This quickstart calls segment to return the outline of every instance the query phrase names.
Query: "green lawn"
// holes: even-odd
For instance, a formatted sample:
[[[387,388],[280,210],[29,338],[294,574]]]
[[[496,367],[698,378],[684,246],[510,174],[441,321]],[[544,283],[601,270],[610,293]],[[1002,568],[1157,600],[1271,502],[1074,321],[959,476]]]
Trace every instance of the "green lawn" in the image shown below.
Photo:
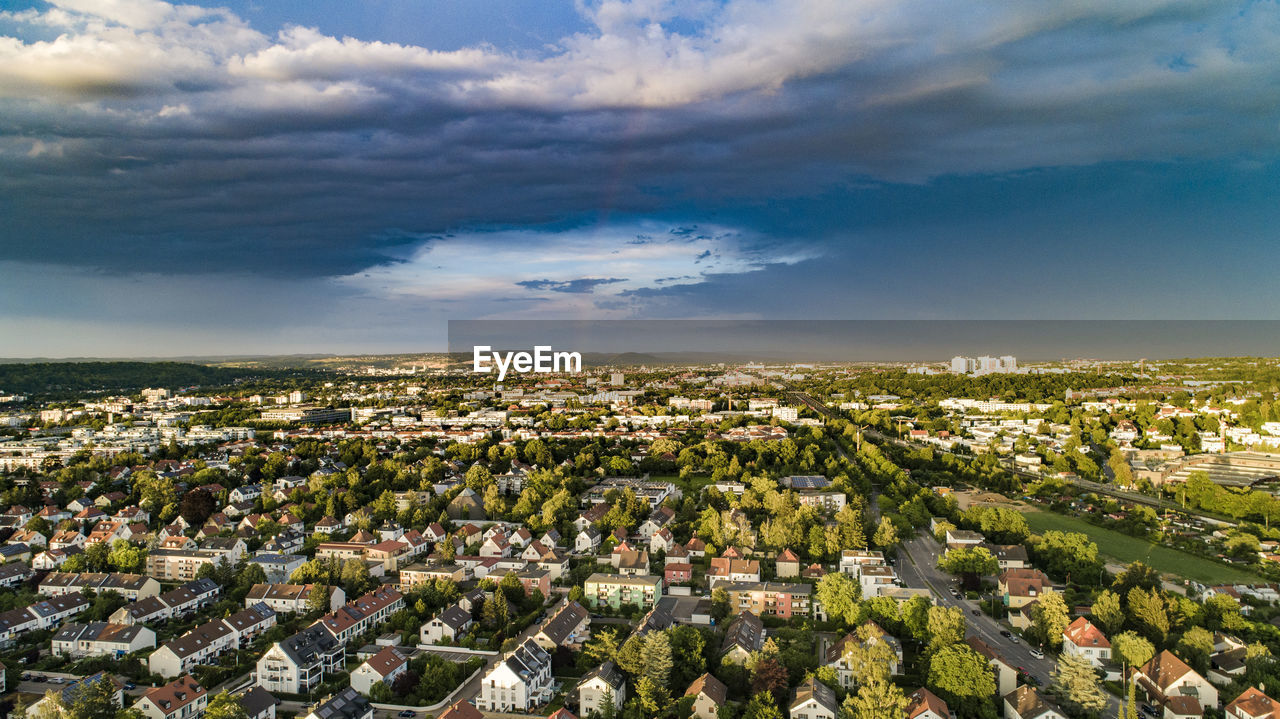
[[[1162,572],[1210,584],[1237,583],[1256,583],[1262,581],[1259,577],[1242,570],[1112,530],[1095,526],[1082,519],[1045,511],[1029,511],[1024,515],[1032,531],[1039,533],[1052,530],[1086,533],[1098,546],[1100,554],[1125,564],[1140,561]]]

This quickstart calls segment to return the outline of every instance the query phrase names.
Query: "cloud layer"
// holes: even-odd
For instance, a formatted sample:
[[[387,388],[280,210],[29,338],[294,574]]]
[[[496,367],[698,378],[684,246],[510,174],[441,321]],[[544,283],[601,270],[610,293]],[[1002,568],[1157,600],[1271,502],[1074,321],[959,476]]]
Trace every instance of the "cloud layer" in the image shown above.
[[[468,283],[585,311],[688,293],[714,276],[735,277],[844,252],[868,238],[849,233],[861,197],[893,184],[927,184],[953,176],[1006,176],[1038,168],[1125,162],[1214,161],[1271,162],[1280,146],[1280,7],[1272,3],[1112,0],[946,3],[939,0],[581,0],[587,27],[537,51],[482,45],[449,50],[330,35],[299,24],[268,34],[230,10],[149,0],[56,0],[0,17],[0,176],[0,261],[107,271],[322,280],[367,296],[361,273],[387,280],[387,296],[451,299],[458,287],[424,265],[443,256],[492,258],[473,274],[456,262],[447,277]],[[660,223],[700,223],[742,236],[694,251],[618,265],[613,249],[653,252],[631,235],[646,216]],[[527,244],[602,256],[594,267],[564,261],[553,274],[509,259]],[[746,246],[787,248],[775,260],[744,254]],[[823,197],[822,211],[803,215],[795,208]],[[578,233],[550,244],[544,238],[568,230]]]

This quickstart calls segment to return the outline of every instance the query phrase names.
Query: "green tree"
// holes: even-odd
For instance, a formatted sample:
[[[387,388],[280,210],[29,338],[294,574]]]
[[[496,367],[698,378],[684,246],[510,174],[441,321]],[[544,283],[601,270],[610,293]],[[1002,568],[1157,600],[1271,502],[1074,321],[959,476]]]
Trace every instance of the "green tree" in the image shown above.
[[[1059,656],[1057,665],[1051,676],[1052,680],[1050,691],[1063,703],[1084,713],[1095,714],[1107,706],[1107,697],[1100,685],[1091,663],[1088,659],[1080,655],[1069,653],[1064,653]]]
[[[598,632],[594,632],[583,648],[584,652],[594,664],[599,665],[607,661],[618,662],[619,648],[617,641],[617,629],[605,629]]]
[[[889,717],[895,718],[904,716],[910,701],[901,689],[883,677],[873,677],[859,687],[856,693],[852,693],[847,696],[841,708],[840,719],[885,719]]]
[[[938,567],[944,571],[960,577],[967,589],[977,589],[982,577],[996,574],[999,570],[998,561],[987,548],[978,546],[951,549],[938,559]]]
[[[1099,594],[1091,608],[1091,612],[1094,617],[1102,626],[1103,631],[1109,635],[1119,630],[1123,625],[1125,616],[1120,596],[1110,590],[1104,590]]]
[[[932,606],[928,609],[927,620],[929,643],[927,651],[932,652],[949,645],[956,644],[964,640],[966,623],[963,611],[957,607]]]
[[[1111,642],[1114,657],[1119,659],[1124,667],[1137,667],[1143,665],[1155,655],[1155,649],[1151,642],[1135,631],[1126,631],[1112,637]]]
[[[772,695],[766,692],[762,692],[751,697],[743,710],[742,719],[784,719],[783,715]]]
[[[816,597],[829,617],[846,625],[852,625],[858,620],[859,608],[860,585],[845,573],[826,573],[819,581],[816,590]]]
[[[644,676],[648,677],[659,687],[668,686],[673,662],[671,644],[667,633],[662,631],[654,631],[648,633],[644,639],[642,654],[642,659],[644,667]]]
[[[314,584],[311,593],[308,597],[307,605],[309,613],[320,614],[327,613],[331,609],[330,596],[330,589],[328,585],[322,584]]]
[[[888,549],[897,545],[899,541],[898,532],[892,521],[886,516],[882,516],[879,524],[873,536],[873,541],[876,546],[882,549]]]
[[[1159,592],[1154,589],[1145,590],[1135,587],[1129,591],[1128,598],[1129,613],[1144,634],[1155,646],[1164,646],[1170,627],[1170,622],[1165,602]]]
[[[1176,653],[1181,659],[1202,675],[1208,672],[1210,659],[1214,646],[1214,640],[1213,633],[1202,627],[1194,626],[1187,629],[1177,644]]]
[[[239,697],[229,694],[225,689],[216,695],[209,701],[205,714],[205,719],[248,719],[248,715],[243,706]]]
[[[1045,589],[1040,595],[1032,612],[1035,630],[1047,646],[1054,648],[1061,646],[1063,639],[1063,631],[1070,625],[1069,611],[1061,594],[1051,589]]]
[[[995,719],[995,709],[990,699],[997,692],[993,671],[987,659],[965,644],[956,644],[939,649],[930,659],[926,685],[943,699],[958,716],[977,717],[984,719]]]
[[[77,719],[114,719],[118,709],[115,703],[115,695],[116,687],[110,679],[104,677],[95,681],[83,681],[72,690],[68,710],[71,715]]]

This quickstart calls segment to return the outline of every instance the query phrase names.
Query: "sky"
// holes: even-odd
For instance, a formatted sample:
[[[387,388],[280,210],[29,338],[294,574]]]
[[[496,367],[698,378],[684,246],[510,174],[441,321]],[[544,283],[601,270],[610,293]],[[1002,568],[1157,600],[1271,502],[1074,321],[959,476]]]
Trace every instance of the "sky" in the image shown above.
[[[1280,319],[1280,62],[1280,7],[1274,2],[1083,0],[948,3],[935,0],[242,0],[175,5],[156,0],[0,1],[0,357],[42,357],[443,351],[450,319]]]

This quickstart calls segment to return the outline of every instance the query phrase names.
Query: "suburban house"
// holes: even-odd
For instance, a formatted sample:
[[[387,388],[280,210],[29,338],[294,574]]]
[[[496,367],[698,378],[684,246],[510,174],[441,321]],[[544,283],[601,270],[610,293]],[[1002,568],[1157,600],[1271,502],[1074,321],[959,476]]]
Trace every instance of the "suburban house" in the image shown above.
[[[351,687],[347,687],[337,694],[319,703],[308,712],[303,719],[372,719],[374,715],[374,710],[368,699]]]
[[[306,613],[310,610],[311,592],[319,590],[328,592],[326,606],[332,612],[336,611],[345,604],[345,594],[341,587],[310,584],[305,585],[285,584],[254,584],[246,596],[245,602],[246,608],[261,603],[282,614],[295,613]]]
[[[583,677],[577,685],[576,690],[578,698],[578,710],[581,715],[585,716],[591,713],[604,713],[604,707],[611,703],[615,710],[622,708],[626,696],[625,678],[612,661],[606,661]]]
[[[127,625],[102,622],[92,622],[85,624],[68,622],[52,637],[52,654],[76,657],[105,656],[118,658],[137,651],[155,647],[155,631],[140,625]]]
[[[849,688],[853,686],[853,673],[847,659],[848,648],[861,645],[862,641],[859,635],[859,630],[855,630],[831,645],[827,650],[825,665],[835,669],[841,687]],[[866,641],[870,643],[884,642],[891,651],[894,657],[890,664],[890,674],[897,674],[901,672],[903,657],[902,647],[897,638],[887,633],[875,622],[869,621],[863,625],[868,634]]]
[[[556,614],[543,624],[540,629],[533,637],[533,641],[550,653],[559,647],[570,647],[582,644],[590,637],[590,613],[578,602],[568,601],[558,610]]]
[[[789,709],[789,718],[794,719],[836,719],[839,714],[840,705],[833,690],[812,676],[796,688]]]
[[[384,621],[404,606],[403,596],[394,587],[382,586],[341,607],[335,611],[320,618],[316,623],[331,633],[336,640],[343,645]]]
[[[258,685],[269,691],[296,694],[306,693],[321,683],[325,674],[341,671],[344,666],[344,647],[329,631],[317,623],[274,645],[257,661],[256,672]]]
[[[951,719],[951,713],[947,703],[927,689],[922,687],[908,696],[909,702],[905,719]]]
[[[1227,719],[1280,719],[1280,703],[1274,700],[1255,687],[1250,687],[1225,707],[1224,713]]]
[[[994,672],[998,696],[1004,697],[1016,689],[1018,681],[1018,673],[1016,667],[1003,657],[998,651],[981,639],[975,636],[967,637],[965,642],[973,649],[987,659]]]
[[[228,650],[244,647],[255,637],[276,625],[276,613],[264,604],[258,604],[222,619],[215,619],[198,626],[162,646],[149,656],[148,664],[151,671],[167,678],[190,673],[196,665],[213,663],[213,659]]]
[[[1100,630],[1084,617],[1078,617],[1063,632],[1062,652],[1087,658],[1095,667],[1100,667],[1109,662],[1111,655],[1111,648],[1110,643]]]
[[[390,687],[397,677],[404,673],[408,666],[408,658],[395,647],[389,646],[379,651],[350,673],[350,686],[360,693],[368,695],[374,684],[381,682]]]
[[[1203,707],[1214,708],[1218,707],[1218,693],[1215,687],[1170,651],[1166,650],[1160,652],[1144,665],[1133,672],[1138,685],[1147,695],[1151,702],[1163,706],[1176,697],[1189,697],[1195,700]],[[1177,702],[1180,706],[1186,702]]]
[[[728,626],[726,630],[726,634],[721,646],[720,653],[722,663],[728,663],[744,665],[754,652],[759,651],[763,646],[765,637],[762,619],[750,611],[739,613]]]
[[[168,684],[148,689],[133,706],[151,719],[185,719],[199,717],[204,714],[208,701],[208,692],[192,677],[188,675],[180,678]]]
[[[470,628],[473,622],[471,613],[463,609],[460,605],[455,603],[424,624],[419,631],[422,644],[434,644],[442,640],[457,640]]]
[[[552,698],[551,673],[551,656],[530,639],[526,639],[523,643],[496,663],[482,678],[480,691],[475,702],[476,708],[486,712],[505,712],[516,711],[527,712],[537,706],[547,702]]]
[[[1003,697],[1005,719],[1069,719],[1059,709],[1042,698],[1034,688],[1023,685]]]
[[[701,719],[717,719],[719,710],[725,706],[728,690],[725,684],[709,673],[704,673],[689,686],[684,696],[693,696],[692,716]]]

